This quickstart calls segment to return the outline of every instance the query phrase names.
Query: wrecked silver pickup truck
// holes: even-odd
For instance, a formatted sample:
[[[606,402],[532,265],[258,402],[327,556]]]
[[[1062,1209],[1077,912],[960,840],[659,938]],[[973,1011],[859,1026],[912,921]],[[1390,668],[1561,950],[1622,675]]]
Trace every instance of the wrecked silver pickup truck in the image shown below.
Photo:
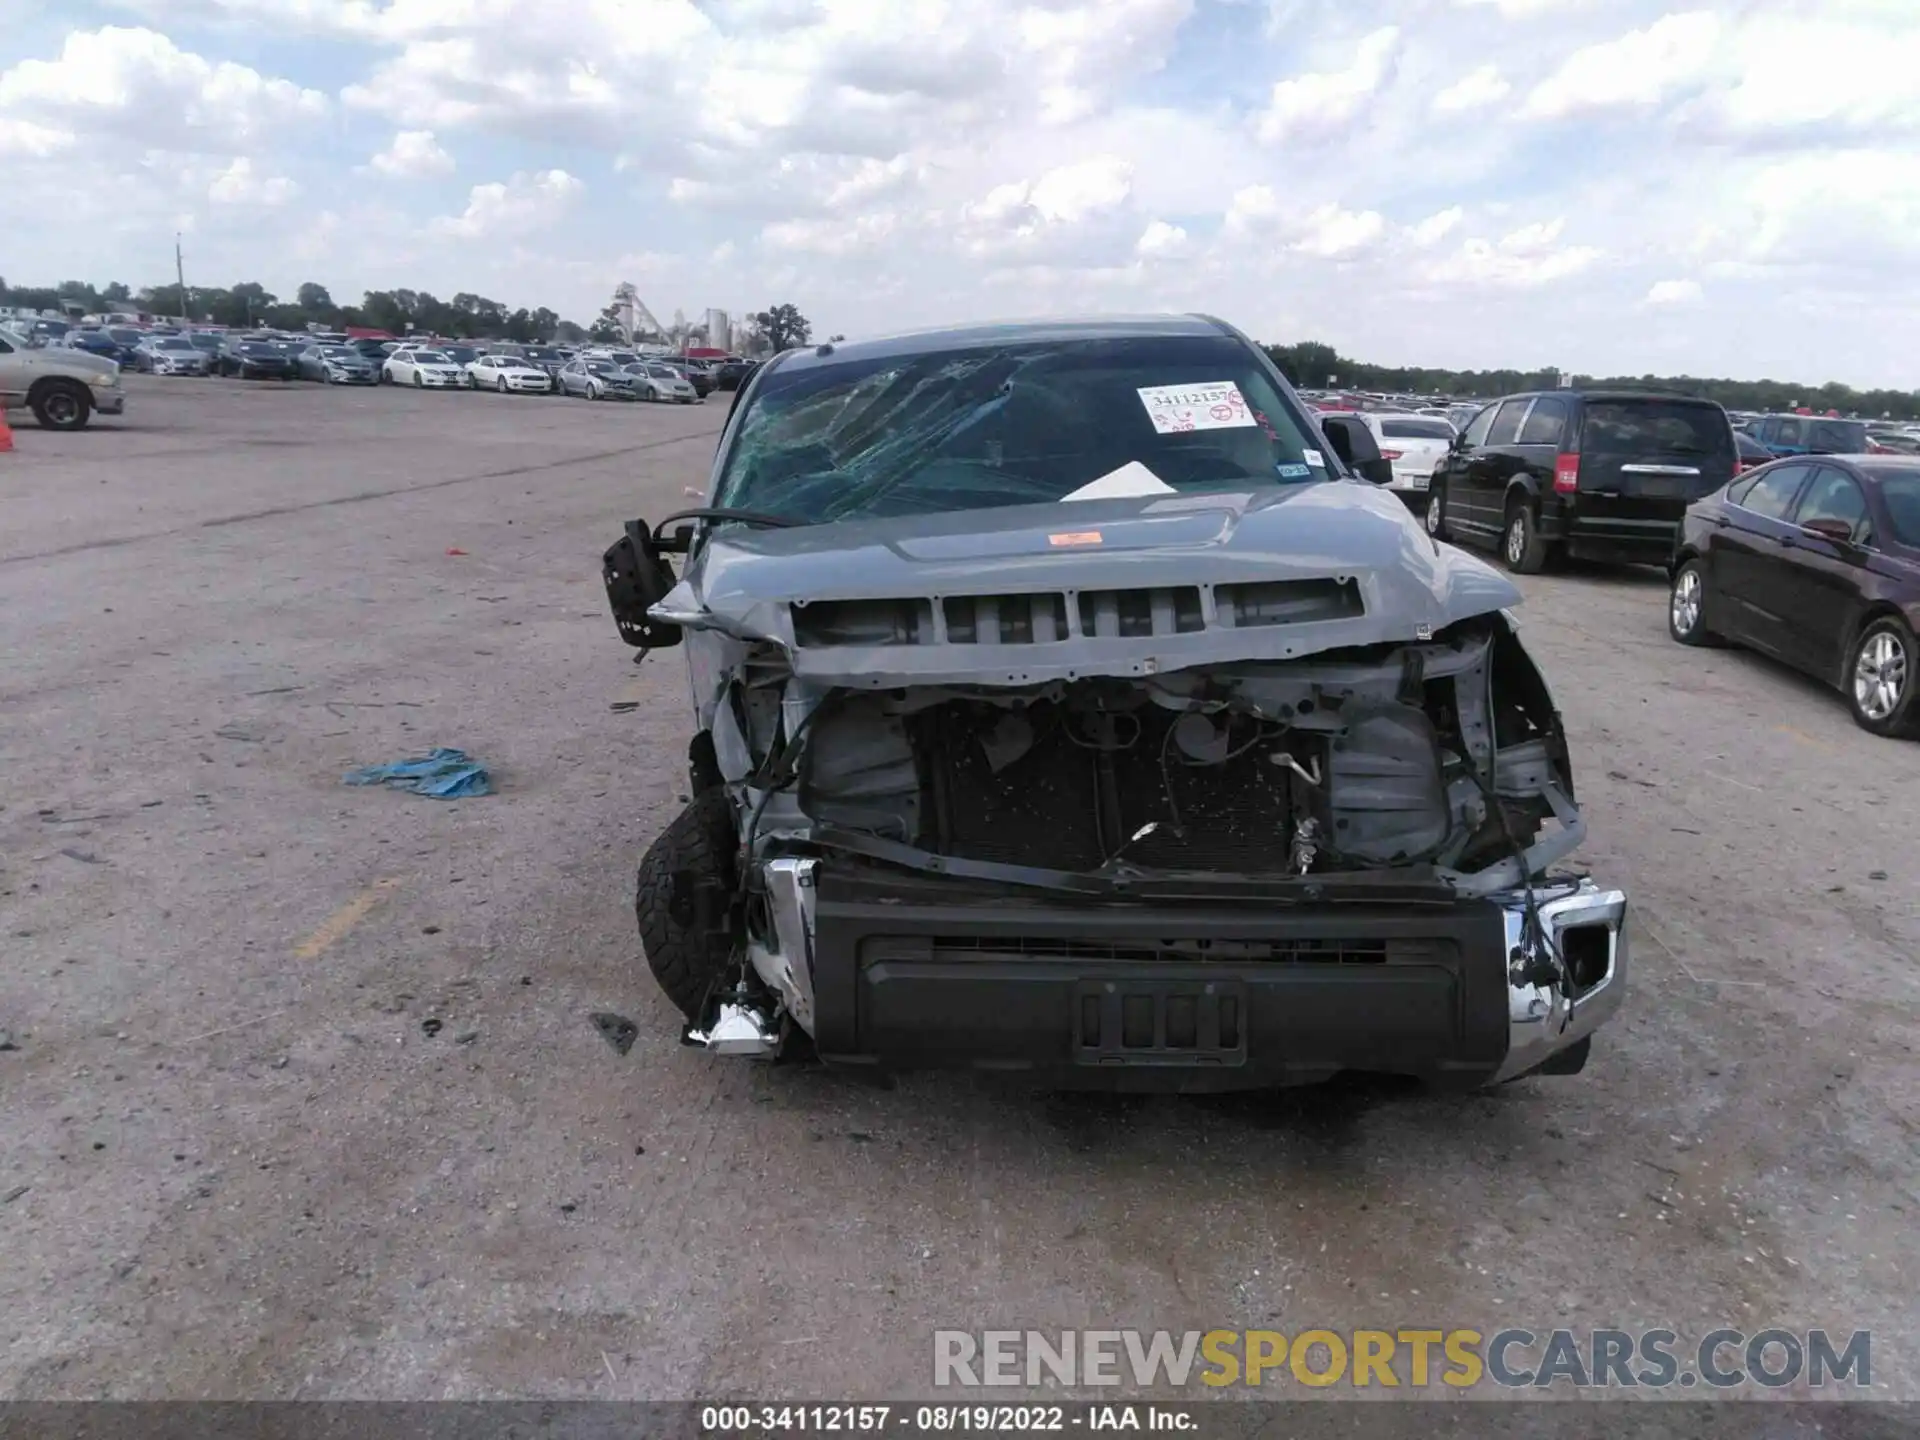
[[[1626,984],[1626,896],[1559,867],[1585,834],[1559,714],[1507,611],[1521,599],[1506,577],[1426,535],[1376,476],[1381,460],[1364,425],[1334,416],[1316,426],[1268,357],[1233,328],[1202,316],[985,327],[784,353],[738,394],[717,451],[707,506],[626,528],[603,572],[622,637],[644,650],[686,644],[693,686],[692,801],[651,846],[640,868],[637,912],[650,968],[689,1022],[682,1038],[722,1054],[772,1057],[803,1032],[827,1063],[1013,1071],[1050,1086],[1201,1090],[1307,1083],[1350,1069],[1412,1074],[1451,1087],[1578,1071]]]

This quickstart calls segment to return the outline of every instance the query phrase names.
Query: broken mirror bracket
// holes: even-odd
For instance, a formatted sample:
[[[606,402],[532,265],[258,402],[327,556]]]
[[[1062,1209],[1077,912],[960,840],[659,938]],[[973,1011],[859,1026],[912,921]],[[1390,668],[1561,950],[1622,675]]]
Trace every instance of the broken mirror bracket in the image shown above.
[[[611,610],[622,639],[643,652],[679,645],[684,634],[679,626],[653,619],[647,611],[677,584],[672,568],[662,554],[685,543],[685,533],[664,544],[656,540],[643,520],[628,521],[625,534],[603,556],[603,580]]]

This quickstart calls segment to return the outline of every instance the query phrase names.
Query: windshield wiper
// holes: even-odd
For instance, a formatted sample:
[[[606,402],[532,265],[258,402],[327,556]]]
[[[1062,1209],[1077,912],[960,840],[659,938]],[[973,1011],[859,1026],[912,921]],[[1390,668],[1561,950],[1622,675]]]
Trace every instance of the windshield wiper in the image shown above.
[[[678,520],[692,519],[707,520],[719,523],[739,523],[769,528],[792,528],[806,523],[798,520],[757,511],[725,507],[696,507],[672,513],[656,522],[653,528],[656,535],[662,532],[668,524]]]

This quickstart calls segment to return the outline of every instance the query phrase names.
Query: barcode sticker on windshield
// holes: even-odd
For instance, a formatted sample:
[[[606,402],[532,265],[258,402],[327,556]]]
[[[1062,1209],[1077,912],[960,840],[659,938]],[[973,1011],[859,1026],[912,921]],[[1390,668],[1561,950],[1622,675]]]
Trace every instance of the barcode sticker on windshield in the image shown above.
[[[1257,422],[1235,382],[1224,381],[1182,385],[1139,387],[1137,392],[1157,433],[1166,434],[1225,428],[1253,427]]]

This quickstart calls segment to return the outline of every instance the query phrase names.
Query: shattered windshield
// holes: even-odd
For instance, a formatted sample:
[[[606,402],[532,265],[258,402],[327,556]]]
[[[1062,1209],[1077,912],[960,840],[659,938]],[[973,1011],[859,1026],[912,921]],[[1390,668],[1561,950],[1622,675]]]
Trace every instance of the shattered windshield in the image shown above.
[[[1124,495],[1314,482],[1328,478],[1327,462],[1310,428],[1243,343],[1223,335],[1137,337],[1038,342],[899,356],[796,369],[778,368],[763,378],[732,447],[715,503],[813,523]]]

